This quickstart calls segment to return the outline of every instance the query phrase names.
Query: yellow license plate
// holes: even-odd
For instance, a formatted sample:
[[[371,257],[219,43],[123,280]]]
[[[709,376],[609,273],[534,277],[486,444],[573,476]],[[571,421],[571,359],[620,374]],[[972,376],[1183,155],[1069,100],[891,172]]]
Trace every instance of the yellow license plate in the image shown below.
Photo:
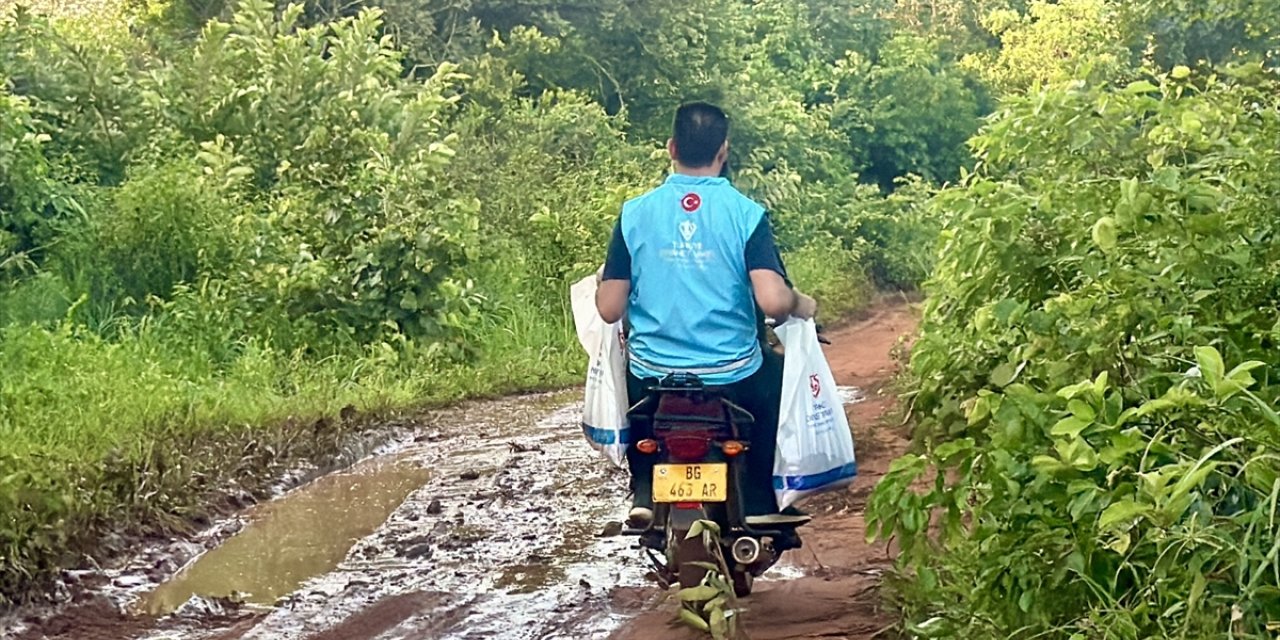
[[[728,475],[728,465],[724,463],[705,463],[701,464],[655,464],[653,475],[653,498],[655,502],[663,503],[682,502],[723,502],[727,501]]]

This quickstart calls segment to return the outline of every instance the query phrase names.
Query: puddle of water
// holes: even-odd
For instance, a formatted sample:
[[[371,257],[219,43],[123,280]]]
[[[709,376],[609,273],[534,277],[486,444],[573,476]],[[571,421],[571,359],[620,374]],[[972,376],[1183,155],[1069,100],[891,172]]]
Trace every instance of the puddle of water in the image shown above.
[[[793,563],[793,559],[784,554],[782,560],[769,569],[766,573],[758,577],[756,581],[763,582],[783,582],[800,579],[808,575],[803,566]]]
[[[550,585],[567,581],[565,565],[590,560],[586,551],[594,542],[601,523],[594,520],[567,523],[561,531],[547,533],[549,537],[557,533],[562,536],[560,542],[549,551],[554,555],[543,556],[539,555],[531,561],[507,566],[495,580],[495,586],[507,590],[513,594],[522,594],[533,593]]]
[[[247,640],[301,640],[330,630],[380,640],[578,639],[606,637],[629,616],[612,600],[617,589],[652,590],[644,574],[650,568],[630,537],[598,537],[605,523],[622,520],[628,505],[625,474],[614,469],[581,440],[579,392],[548,397],[529,397],[468,405],[440,416],[441,437],[408,444],[380,459],[385,466],[392,459],[430,470],[430,479],[411,484],[380,513],[368,515],[365,532],[350,534],[323,566],[312,566],[271,588],[271,595],[254,593],[252,587],[224,582],[197,591],[188,586],[168,597],[167,608],[181,605],[193,593],[216,595],[233,590],[251,592],[253,602],[280,603],[240,636]],[[244,535],[256,526],[273,525],[274,531],[257,533],[258,551],[233,550],[236,537],[208,555],[207,563],[221,553],[251,567],[254,575],[277,576],[283,571],[267,566],[261,554],[301,546],[299,553],[320,554],[315,536],[287,543],[279,536],[308,527],[346,525],[350,500],[340,493],[334,501],[292,508],[290,513],[305,512],[311,520],[280,525],[276,510],[253,514]],[[445,599],[403,612],[394,627],[374,635],[361,628],[373,604],[408,593],[449,594]],[[221,638],[209,629],[184,629],[177,635],[151,635],[148,640]],[[206,572],[216,575],[245,571],[223,560]],[[421,544],[431,546],[427,556],[405,553]],[[441,502],[439,511],[430,508],[435,499]]]
[[[276,500],[261,505],[250,514],[250,521],[242,531],[201,557],[143,599],[139,607],[151,616],[173,613],[193,596],[210,598],[235,597],[254,604],[270,605],[311,577],[328,572],[341,562],[355,542],[375,531],[412,491],[426,483],[430,473],[420,466],[397,463],[393,458],[375,458],[341,473],[327,475]]]
[[[865,395],[860,388],[849,386],[838,386],[836,390],[839,397],[844,405],[856,404],[866,400]]]

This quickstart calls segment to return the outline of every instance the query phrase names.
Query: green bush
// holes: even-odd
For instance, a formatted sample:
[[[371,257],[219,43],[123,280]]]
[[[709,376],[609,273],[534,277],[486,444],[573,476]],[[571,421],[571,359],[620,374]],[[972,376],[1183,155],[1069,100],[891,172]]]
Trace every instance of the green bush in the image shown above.
[[[616,120],[579,93],[562,92],[535,101],[511,96],[491,106],[474,104],[458,119],[459,147],[469,150],[449,167],[450,184],[480,201],[478,255],[472,272],[482,291],[491,296],[520,293],[540,306],[559,308],[567,281],[594,271],[604,259],[604,247],[624,200],[639,193],[654,176],[641,173],[650,149],[625,143]],[[507,68],[481,70],[474,81],[482,87]]]
[[[921,452],[896,461],[871,500],[869,524],[881,536],[896,535],[902,544],[900,591],[911,630],[921,637],[1012,638],[1267,638],[1280,610],[1275,511],[1280,488],[1280,418],[1276,417],[1280,291],[1276,286],[1280,141],[1275,79],[1263,74],[1201,77],[1177,67],[1169,74],[1114,89],[1075,83],[1011,99],[975,140],[981,168],[960,186],[941,192],[932,205],[946,222],[923,329],[910,358]]]
[[[836,321],[852,312],[866,307],[874,290],[866,275],[862,257],[856,249],[848,249],[841,246],[837,238],[831,237],[824,242],[821,238],[816,238],[800,248],[787,252],[784,258],[790,280],[803,285],[803,290],[818,301],[820,321]]]
[[[55,269],[68,281],[77,283],[100,303],[126,299],[140,305],[152,297],[167,299],[178,284],[200,281],[201,277],[224,277],[233,272],[237,239],[234,235],[235,202],[226,201],[216,189],[210,187],[194,162],[178,160],[160,166],[142,165],[130,170],[135,175],[104,197],[96,215],[69,226],[54,250]]]
[[[9,279],[29,272],[37,268],[45,246],[53,237],[52,220],[79,212],[77,204],[50,175],[51,168],[44,155],[43,147],[51,138],[41,132],[32,117],[30,103],[24,97],[11,94],[6,89],[7,78],[0,73],[0,278]]]

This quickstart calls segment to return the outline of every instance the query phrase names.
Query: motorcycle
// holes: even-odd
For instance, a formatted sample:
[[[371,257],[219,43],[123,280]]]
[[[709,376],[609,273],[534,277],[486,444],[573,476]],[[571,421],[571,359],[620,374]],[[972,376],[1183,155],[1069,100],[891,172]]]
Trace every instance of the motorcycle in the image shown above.
[[[650,421],[652,437],[632,445],[642,454],[654,456],[652,481],[653,517],[646,528],[625,528],[623,534],[639,536],[641,547],[647,549],[660,581],[666,586],[677,583],[683,588],[700,585],[707,572],[705,564],[719,562],[700,536],[688,536],[695,523],[703,519],[718,525],[720,550],[737,596],[749,596],[755,579],[776,563],[783,552],[802,546],[794,525],[752,525],[745,514],[743,492],[747,470],[747,458],[744,454],[752,444],[744,437],[755,417],[691,374],[672,374],[648,389],[648,394],[627,413],[631,421]]]

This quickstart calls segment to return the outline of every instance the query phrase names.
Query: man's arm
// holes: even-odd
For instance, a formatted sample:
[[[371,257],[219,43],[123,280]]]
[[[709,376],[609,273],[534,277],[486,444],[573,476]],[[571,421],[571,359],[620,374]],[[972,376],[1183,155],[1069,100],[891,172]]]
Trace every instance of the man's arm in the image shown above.
[[[777,319],[782,319],[788,317],[796,307],[798,297],[777,272],[767,269],[753,269],[749,273],[756,302],[766,316]]]
[[[626,312],[630,293],[630,280],[603,280],[597,290],[596,297],[597,308],[602,319],[608,323],[613,323],[622,319]]]
[[[609,323],[617,322],[626,314],[631,286],[631,264],[630,255],[621,231],[620,220],[615,227],[609,246],[605,262],[598,274],[599,285],[596,292],[596,305],[601,318]]]
[[[746,263],[757,305],[766,315],[782,322],[789,316],[807,319],[814,317],[817,311],[816,300],[793,289],[786,278],[786,273],[767,218],[763,218],[747,243],[745,254]]]

